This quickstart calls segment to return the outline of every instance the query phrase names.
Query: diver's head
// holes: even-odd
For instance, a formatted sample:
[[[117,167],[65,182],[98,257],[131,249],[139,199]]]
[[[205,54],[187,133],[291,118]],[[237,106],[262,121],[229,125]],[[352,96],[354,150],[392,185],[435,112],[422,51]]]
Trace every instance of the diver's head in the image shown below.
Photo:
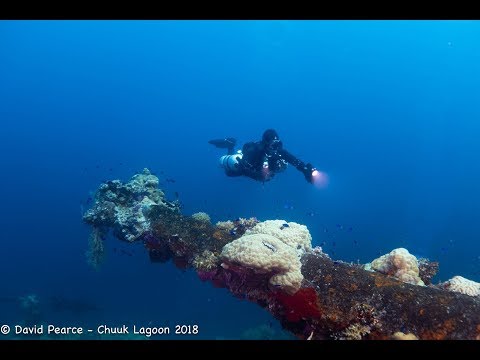
[[[262,137],[262,141],[265,145],[268,152],[269,153],[275,152],[282,147],[282,144],[277,133],[274,129],[269,129],[264,132]]]
[[[279,137],[277,133],[274,129],[267,129],[263,134],[262,139],[262,143],[263,141],[266,145],[270,145],[272,142],[280,140],[279,139]]]

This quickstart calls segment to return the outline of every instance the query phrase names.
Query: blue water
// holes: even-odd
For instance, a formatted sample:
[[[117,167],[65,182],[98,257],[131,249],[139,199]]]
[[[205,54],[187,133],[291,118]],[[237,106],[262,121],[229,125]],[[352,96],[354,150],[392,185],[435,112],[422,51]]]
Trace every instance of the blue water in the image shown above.
[[[262,220],[283,219],[308,225],[314,241],[334,258],[365,263],[400,246],[414,254],[441,262],[435,283],[459,275],[480,282],[479,216],[480,212],[480,169],[478,161],[480,130],[480,21],[0,21],[0,147],[2,174],[0,181],[0,271],[3,279],[0,294],[0,321],[12,325],[26,320],[18,302],[3,299],[37,294],[45,323],[92,327],[102,324],[199,324],[200,333],[192,338],[242,338],[247,330],[266,324],[278,338],[284,337],[277,322],[265,311],[197,279],[193,271],[182,272],[171,264],[151,264],[139,245],[130,247],[110,238],[106,246],[134,250],[133,257],[109,251],[106,263],[99,273],[88,267],[85,256],[90,229],[81,222],[81,207],[103,179],[126,180],[144,168],[177,181],[163,185],[166,193],[171,199],[178,192],[186,214],[205,210],[214,221],[254,216]],[[240,146],[247,141],[259,140],[265,128],[275,127],[288,150],[328,174],[328,187],[312,187],[293,166],[264,186],[246,178],[227,178],[217,164],[222,151],[206,143],[210,138],[236,137]],[[48,305],[52,295],[96,305],[99,309],[83,313],[53,311]]]

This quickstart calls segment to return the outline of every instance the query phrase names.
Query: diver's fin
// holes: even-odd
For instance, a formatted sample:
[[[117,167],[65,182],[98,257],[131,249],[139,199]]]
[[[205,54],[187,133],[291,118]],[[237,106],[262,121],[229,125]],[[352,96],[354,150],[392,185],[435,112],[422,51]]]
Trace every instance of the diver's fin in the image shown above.
[[[218,148],[228,148],[226,149],[232,148],[234,147],[236,143],[236,139],[232,138],[226,138],[224,139],[214,139],[209,141],[210,144],[212,144]]]

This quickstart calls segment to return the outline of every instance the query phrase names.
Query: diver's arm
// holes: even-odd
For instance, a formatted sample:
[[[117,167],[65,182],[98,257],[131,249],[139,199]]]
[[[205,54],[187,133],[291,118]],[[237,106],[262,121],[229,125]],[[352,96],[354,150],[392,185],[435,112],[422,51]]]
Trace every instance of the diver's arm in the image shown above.
[[[278,151],[278,152],[281,157],[286,161],[292,165],[298,170],[304,174],[305,178],[308,182],[312,182],[312,172],[316,169],[309,163],[305,164],[305,163],[290,153],[286,150],[282,148]]]

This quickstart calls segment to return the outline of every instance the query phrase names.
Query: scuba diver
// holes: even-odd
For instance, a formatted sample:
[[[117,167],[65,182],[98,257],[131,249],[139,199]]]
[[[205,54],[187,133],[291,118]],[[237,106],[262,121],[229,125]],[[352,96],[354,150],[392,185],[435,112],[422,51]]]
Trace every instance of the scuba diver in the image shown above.
[[[267,129],[263,134],[261,141],[244,143],[243,148],[235,153],[234,148],[236,144],[236,139],[232,138],[218,139],[210,140],[209,143],[219,148],[226,148],[228,153],[220,158],[220,166],[224,169],[227,176],[235,177],[238,176],[246,176],[258,181],[266,182],[272,179],[276,173],[282,172],[287,168],[288,164],[292,165],[303,174],[308,183],[313,183],[319,174],[318,170],[309,163],[306,164],[284,149],[277,133],[274,129]]]

